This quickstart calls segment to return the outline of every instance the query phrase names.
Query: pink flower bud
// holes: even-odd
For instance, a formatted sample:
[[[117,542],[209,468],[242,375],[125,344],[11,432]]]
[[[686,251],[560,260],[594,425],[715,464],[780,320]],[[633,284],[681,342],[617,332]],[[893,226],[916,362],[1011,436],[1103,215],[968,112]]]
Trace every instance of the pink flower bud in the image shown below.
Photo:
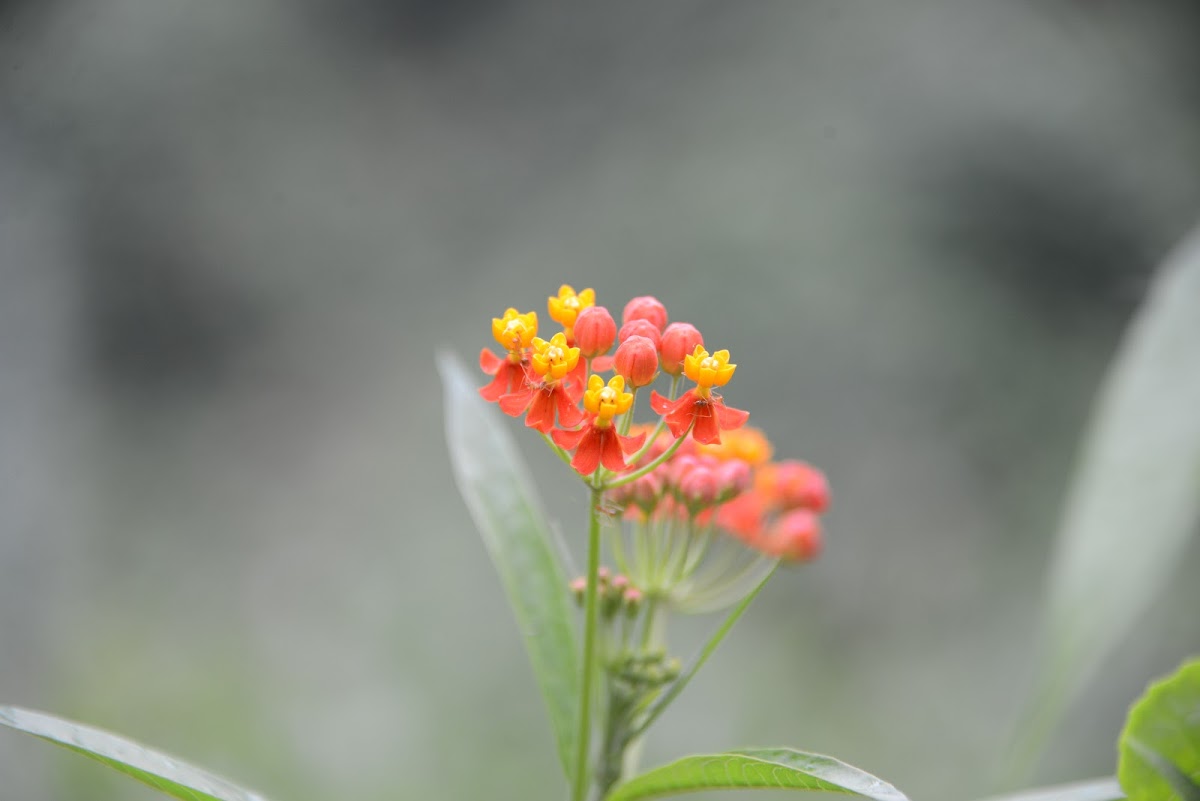
[[[693,513],[716,503],[719,489],[716,471],[706,465],[698,464],[689,469],[680,479],[678,487],[679,496]]]
[[[630,617],[634,617],[641,606],[644,599],[643,593],[637,588],[631,587],[624,591],[623,600],[627,613]]]
[[[751,483],[751,469],[749,464],[739,459],[732,459],[720,463],[716,469],[716,475],[718,483],[720,499],[724,501],[733,498],[748,489]]]
[[[658,352],[654,343],[648,338],[635,335],[623,341],[614,354],[614,368],[616,373],[624,378],[630,386],[636,388],[646,386],[652,383],[657,375],[659,364]]]
[[[629,485],[630,489],[629,497],[631,502],[640,508],[645,514],[649,515],[661,499],[663,491],[663,482],[656,470],[637,479]]]
[[[766,473],[766,479],[769,483],[768,491],[778,505],[785,509],[801,508],[820,513],[825,511],[829,506],[830,494],[828,483],[823,473],[812,465],[796,460],[787,460],[772,466]]]
[[[787,561],[811,561],[819,555],[822,549],[820,522],[816,514],[806,509],[796,509],[784,515],[772,528],[768,535],[769,548],[772,553]]]
[[[696,465],[700,464],[700,457],[693,453],[683,454],[677,453],[663,466],[667,469],[664,477],[668,486],[674,490],[678,488],[681,481]]]
[[[607,309],[601,306],[589,306],[579,312],[573,329],[575,344],[584,358],[591,358],[608,352],[616,338],[617,332],[616,323]]]
[[[633,298],[624,306],[622,322],[627,323],[632,320],[641,319],[650,321],[661,333],[666,326],[668,319],[667,311],[660,301],[652,296],[643,296]]]
[[[718,508],[717,521],[720,526],[748,544],[754,545],[763,534],[765,510],[762,497],[756,492],[752,491],[741,494]]]
[[[631,336],[643,336],[651,340],[654,344],[656,348],[660,348],[661,342],[661,334],[657,328],[649,321],[642,319],[638,319],[629,321],[622,326],[617,337],[619,343],[622,343]]]
[[[683,370],[684,358],[694,352],[697,345],[703,345],[703,338],[699,330],[690,324],[681,322],[671,323],[663,332],[660,344],[663,371],[673,376],[678,376]]]

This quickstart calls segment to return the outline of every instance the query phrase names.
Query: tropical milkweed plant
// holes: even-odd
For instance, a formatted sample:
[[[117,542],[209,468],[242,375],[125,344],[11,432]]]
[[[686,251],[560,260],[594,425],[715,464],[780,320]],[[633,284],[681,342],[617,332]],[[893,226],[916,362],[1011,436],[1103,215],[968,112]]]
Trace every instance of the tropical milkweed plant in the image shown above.
[[[709,350],[697,327],[669,320],[665,306],[653,297],[636,297],[624,306],[621,327],[592,291],[563,286],[547,303],[548,316],[560,329],[543,339],[537,313],[508,308],[490,327],[500,351],[481,350],[482,379],[447,353],[438,358],[444,385],[448,445],[457,482],[503,582],[545,703],[563,774],[563,795],[571,801],[635,801],[703,790],[766,788],[834,792],[883,801],[908,801],[895,786],[831,757],[787,748],[744,748],[690,756],[639,773],[640,746],[666,708],[677,699],[780,565],[812,562],[822,549],[820,517],[831,501],[826,479],[816,467],[794,459],[775,460],[769,439],[722,397],[738,369],[727,350]],[[1200,662],[1192,662],[1152,688],[1131,710],[1120,744],[1119,776],[1011,795],[1006,801],[1200,801]],[[0,723],[91,757],[181,801],[262,801],[262,797],[191,765],[106,731],[18,707],[0,707]],[[1200,320],[1183,298],[1200,298],[1200,240],[1163,279],[1116,368],[1109,392],[1120,399],[1124,387],[1143,385],[1141,365],[1169,364],[1195,351],[1176,348]],[[568,551],[548,526],[505,420],[490,406],[524,422],[579,481],[579,528],[566,537],[587,555],[582,575],[570,575]],[[705,645],[685,662],[672,650],[668,634],[677,615],[723,614]],[[1105,540],[1104,517],[1085,528],[1071,521],[1097,518],[1070,514],[1065,553]],[[1123,405],[1108,403],[1092,442],[1121,441]],[[1156,538],[1163,553],[1179,545],[1174,526]],[[1115,642],[1115,633],[1089,650],[1076,648],[1077,662]],[[1117,593],[1122,598],[1149,596],[1145,581]],[[1078,491],[1073,507],[1112,494]],[[1183,294],[1165,289],[1190,281],[1195,291]],[[1093,573],[1097,559],[1077,560]],[[1199,445],[1195,436],[1170,440]]]
[[[595,291],[563,285],[547,302],[548,317],[561,329],[543,339],[537,313],[510,308],[492,321],[491,335],[502,351],[483,349],[478,360],[487,382],[480,390],[458,362],[443,356],[441,367],[446,386],[448,438],[459,484],[506,585],[546,701],[571,801],[644,799],[705,789],[770,788],[834,791],[890,801],[904,798],[892,785],[830,757],[785,748],[741,749],[689,757],[637,774],[638,745],[665,709],[677,698],[781,564],[813,561],[821,550],[820,516],[830,502],[826,479],[817,468],[797,460],[772,461],[772,447],[762,431],[746,425],[750,414],[726,403],[722,393],[737,372],[728,350],[707,350],[701,331],[687,322],[669,322],[664,303],[645,295],[625,304],[620,329],[609,310],[595,303]],[[525,422],[581,483],[579,542],[587,544],[584,575],[569,577],[508,437],[485,402]],[[667,635],[673,615],[722,612],[726,615],[704,647],[685,666],[671,650]],[[647,423],[633,422],[648,405]]]

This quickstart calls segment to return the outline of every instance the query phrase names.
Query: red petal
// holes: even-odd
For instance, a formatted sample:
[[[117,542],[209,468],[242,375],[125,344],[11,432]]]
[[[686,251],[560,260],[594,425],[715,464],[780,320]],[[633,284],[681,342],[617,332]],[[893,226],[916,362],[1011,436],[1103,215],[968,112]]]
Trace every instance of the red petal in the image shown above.
[[[511,416],[517,417],[524,413],[533,400],[534,393],[532,389],[526,388],[515,392],[503,395],[499,399],[499,405],[502,411]]]
[[[677,402],[673,402],[661,395],[656,390],[652,390],[650,403],[654,412],[660,415],[665,415],[675,406]],[[685,396],[692,393],[688,392]]]
[[[648,432],[642,432],[633,436],[624,436],[620,437],[620,442],[622,450],[627,454],[632,454],[642,447]]]
[[[509,384],[508,377],[504,371],[499,371],[489,384],[479,389],[480,396],[485,400],[491,402],[496,402],[504,394],[511,391]]]
[[[587,434],[589,427],[571,431],[560,429],[556,429],[550,433],[554,442],[561,447],[567,450],[571,450],[577,447],[583,437]]]
[[[720,397],[714,397],[713,404],[720,430],[731,430],[739,428],[745,424],[749,417],[749,412],[726,406]]]
[[[628,467],[624,460],[618,434],[611,427],[599,430],[599,436],[601,447],[601,462],[607,469],[617,473],[624,471]]]
[[[576,402],[586,388],[588,376],[586,363],[584,359],[580,358],[577,363],[576,367],[565,377],[565,381],[576,394],[574,399]]]
[[[505,358],[497,356],[487,348],[482,348],[479,359],[479,366],[487,375],[495,375],[503,363],[509,360]]]
[[[555,410],[554,398],[555,394],[553,390],[542,388],[535,392],[527,414],[525,423],[527,427],[531,427],[548,434],[554,428]]]
[[[577,426],[586,419],[586,414],[575,405],[576,401],[560,384],[555,386],[554,392],[560,426],[569,428]]]
[[[612,370],[613,366],[613,356],[603,355],[593,358],[591,364],[591,369],[593,373],[603,373]]]
[[[585,435],[581,440],[571,464],[581,475],[588,476],[595,472],[599,464],[601,456],[601,443],[594,427],[587,427],[585,431]]]
[[[693,391],[689,391],[676,401],[664,419],[673,436],[677,438],[684,436],[698,414],[704,413],[700,410],[707,405],[707,401],[698,398]]]
[[[694,416],[694,422],[692,430],[693,439],[698,443],[705,444],[720,443],[720,430],[717,418],[711,401],[695,403]]]

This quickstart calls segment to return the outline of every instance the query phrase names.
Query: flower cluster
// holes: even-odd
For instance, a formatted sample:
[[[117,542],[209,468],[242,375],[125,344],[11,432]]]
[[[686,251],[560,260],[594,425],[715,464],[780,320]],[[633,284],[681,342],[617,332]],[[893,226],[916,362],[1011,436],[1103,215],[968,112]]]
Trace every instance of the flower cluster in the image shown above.
[[[701,331],[687,322],[669,322],[667,308],[653,296],[635,297],[623,307],[620,327],[607,308],[597,305],[595,291],[563,285],[547,302],[547,316],[562,328],[547,339],[539,337],[538,314],[510,308],[492,322],[492,335],[505,354],[483,349],[479,365],[492,379],[479,393],[538,432],[595,489],[602,489],[609,506],[649,525],[673,520],[692,533],[715,527],[758,553],[787,561],[813,560],[821,550],[820,514],[828,507],[829,494],[825,478],[817,469],[798,461],[771,462],[772,447],[760,429],[745,426],[750,413],[727,405],[721,393],[737,372],[728,350],[707,351]],[[691,568],[686,553],[673,572],[642,571],[639,583],[653,587],[683,581]],[[649,406],[659,419],[651,425],[633,425],[632,416],[639,390],[650,387]],[[670,390],[663,395],[651,385],[669,379]]]

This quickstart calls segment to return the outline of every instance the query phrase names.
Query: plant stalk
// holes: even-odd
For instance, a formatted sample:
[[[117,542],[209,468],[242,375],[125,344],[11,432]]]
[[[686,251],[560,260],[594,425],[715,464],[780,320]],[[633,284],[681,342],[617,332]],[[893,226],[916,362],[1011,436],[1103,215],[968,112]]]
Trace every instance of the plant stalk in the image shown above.
[[[590,750],[591,720],[591,706],[596,670],[596,650],[598,607],[598,579],[600,555],[600,514],[598,510],[603,491],[594,487],[590,493],[587,576],[587,583],[585,595],[585,620],[582,674],[579,709],[579,725],[572,797],[573,801],[584,801],[587,795],[588,783],[588,757]]]

